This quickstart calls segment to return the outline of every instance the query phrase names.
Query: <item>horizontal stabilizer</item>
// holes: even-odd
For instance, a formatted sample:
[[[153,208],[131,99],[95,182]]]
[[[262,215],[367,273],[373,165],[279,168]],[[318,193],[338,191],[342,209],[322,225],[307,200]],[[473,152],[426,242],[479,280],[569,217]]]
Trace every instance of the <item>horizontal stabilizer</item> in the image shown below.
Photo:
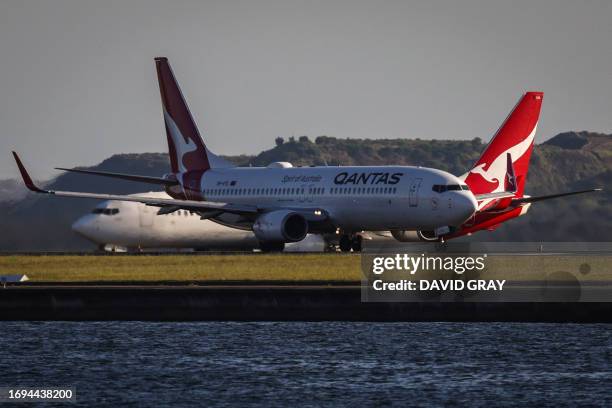
[[[513,200],[512,201],[513,205],[525,203],[531,203],[551,199],[568,196],[581,194],[586,193],[602,191],[602,188],[596,188],[592,189],[570,192],[557,194],[542,196],[529,197],[525,197]]]
[[[179,184],[176,180],[172,180],[163,178],[136,175],[117,173],[111,172],[107,172],[88,170],[77,169],[59,168],[54,169],[70,172],[93,175],[115,178],[132,181],[154,184],[165,185],[170,186]]]
[[[515,196],[515,192],[507,191],[504,191],[500,192],[491,193],[483,194],[479,194],[475,195],[475,200],[480,201],[488,199],[499,199],[513,197]]]

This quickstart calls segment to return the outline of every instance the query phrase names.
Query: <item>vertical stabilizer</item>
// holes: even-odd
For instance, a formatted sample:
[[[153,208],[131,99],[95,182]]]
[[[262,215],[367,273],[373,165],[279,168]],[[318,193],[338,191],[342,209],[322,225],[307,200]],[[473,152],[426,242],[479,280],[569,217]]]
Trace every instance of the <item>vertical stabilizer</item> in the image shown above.
[[[171,164],[173,173],[184,173],[192,171],[205,171],[211,168],[222,167],[232,167],[232,164],[211,153],[206,147],[201,137],[168,61],[166,57],[157,57],[155,61],[159,84]]]
[[[474,194],[484,194],[505,191],[508,187],[508,181],[516,191],[516,197],[522,198],[541,107],[543,98],[543,92],[527,92],[520,100],[494,136],[470,171],[462,176]],[[513,169],[512,180],[506,180],[509,168]]]

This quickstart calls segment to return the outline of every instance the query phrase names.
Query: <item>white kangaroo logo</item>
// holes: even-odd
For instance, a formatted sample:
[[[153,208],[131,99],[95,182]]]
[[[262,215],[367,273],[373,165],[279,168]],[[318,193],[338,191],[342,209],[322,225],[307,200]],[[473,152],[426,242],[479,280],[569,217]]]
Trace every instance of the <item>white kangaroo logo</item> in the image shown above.
[[[187,172],[187,169],[183,163],[183,159],[186,154],[197,150],[196,144],[190,139],[183,136],[180,130],[168,112],[164,110],[164,117],[169,129],[175,148],[177,156],[179,169],[181,173]]]
[[[487,170],[484,170],[488,163],[483,163],[478,165],[462,176],[461,179],[465,180],[470,173],[479,174],[489,183],[498,183],[496,188],[491,193],[504,191],[504,183],[501,182],[505,177],[507,170],[507,154],[509,153],[513,159],[513,163],[524,155],[531,145],[534,139],[537,127],[537,122],[528,137],[521,142],[511,147],[496,157]]]

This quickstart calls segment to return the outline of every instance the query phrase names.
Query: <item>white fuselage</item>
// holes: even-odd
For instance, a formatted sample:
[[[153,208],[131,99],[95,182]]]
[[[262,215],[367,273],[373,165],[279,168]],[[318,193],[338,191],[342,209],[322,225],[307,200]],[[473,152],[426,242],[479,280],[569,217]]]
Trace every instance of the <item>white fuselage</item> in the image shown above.
[[[199,215],[183,210],[164,215],[157,215],[158,208],[135,202],[119,201],[103,201],[94,208],[92,212],[81,217],[71,226],[74,231],[96,244],[128,249],[163,248],[190,248],[206,250],[251,250],[258,247],[258,242],[252,231],[246,231],[228,227],[209,220],[201,220]],[[323,251],[327,245],[321,236],[309,236],[302,243],[287,245],[287,251]],[[138,193],[138,196],[157,198],[171,198],[163,192]]]
[[[459,226],[475,212],[477,205],[475,198],[460,179],[446,172],[434,169],[404,166],[363,166],[339,167],[328,166],[324,167],[260,168],[220,168],[207,170],[203,175],[199,187],[201,200],[254,205],[267,208],[320,209],[327,213],[334,227],[349,231],[402,229],[407,230],[431,230],[444,226]],[[438,192],[434,191],[437,185],[456,186],[450,191]]]

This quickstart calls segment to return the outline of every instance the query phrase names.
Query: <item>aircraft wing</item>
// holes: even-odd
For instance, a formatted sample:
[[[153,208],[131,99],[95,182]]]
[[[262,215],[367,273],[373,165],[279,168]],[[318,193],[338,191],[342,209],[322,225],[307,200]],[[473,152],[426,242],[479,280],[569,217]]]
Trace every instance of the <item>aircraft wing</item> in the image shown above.
[[[217,212],[221,213],[226,212],[238,214],[255,214],[262,211],[256,206],[216,202],[170,199],[120,195],[89,193],[80,192],[58,191],[45,190],[40,188],[35,185],[22,163],[17,154],[14,151],[13,154],[25,184],[28,189],[35,192],[65,197],[82,198],[138,202],[151,206],[164,207],[168,207],[173,210],[184,209],[195,211],[202,211],[212,213]]]
[[[286,207],[277,208],[271,207],[264,208],[252,205],[218,202],[142,197],[130,195],[119,195],[77,192],[44,190],[35,185],[17,154],[13,152],[14,157],[24,182],[27,188],[32,191],[56,196],[78,198],[138,202],[151,206],[160,207],[158,215],[168,214],[181,209],[197,212],[201,215],[202,219],[215,217],[223,213],[232,213],[246,216],[258,214],[283,208],[292,210],[301,214],[308,222],[316,222],[323,221],[329,218],[329,214],[326,211],[319,208],[298,208],[294,209]]]
[[[93,175],[102,176],[121,179],[132,181],[164,185],[169,185],[171,186],[179,184],[176,180],[172,180],[163,178],[135,175],[119,173],[98,171],[78,169],[56,168],[58,170]]]

